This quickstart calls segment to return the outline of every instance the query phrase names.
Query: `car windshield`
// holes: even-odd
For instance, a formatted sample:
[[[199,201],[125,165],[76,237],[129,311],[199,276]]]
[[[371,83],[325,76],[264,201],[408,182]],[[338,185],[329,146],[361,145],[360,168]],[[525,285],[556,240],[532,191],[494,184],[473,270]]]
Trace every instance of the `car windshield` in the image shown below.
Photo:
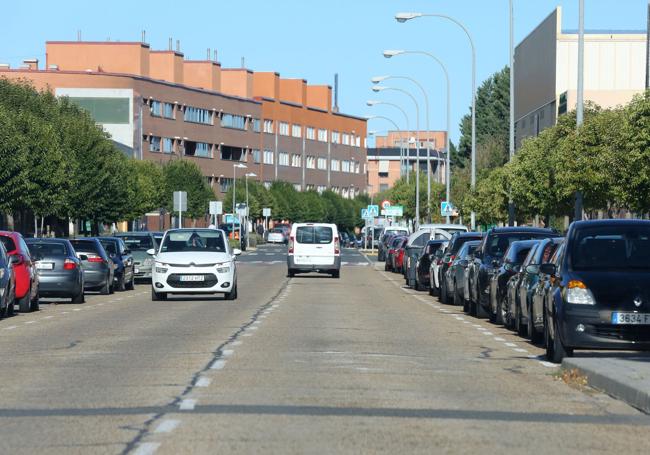
[[[137,235],[139,236],[120,236],[120,237],[131,251],[145,251],[154,247],[151,236],[145,235],[147,236],[141,235],[143,236]]]
[[[642,270],[650,270],[650,229],[647,225],[641,226],[615,226],[611,225],[579,229],[571,243],[570,259],[572,270],[644,269]]]
[[[511,244],[516,241],[520,241],[543,238],[550,237],[546,234],[534,234],[518,233],[516,234],[499,234],[492,236],[492,238],[488,239],[488,243],[486,251],[489,256],[500,258],[503,257]],[[530,248],[528,248],[527,253]]]
[[[33,243],[29,242],[28,246],[30,253],[35,258],[53,257],[60,256],[67,256],[68,254],[66,246],[64,243],[54,242],[43,242]]]
[[[333,235],[332,228],[325,226],[299,226],[296,231],[296,242],[303,244],[328,244],[332,242]]]
[[[217,230],[181,230],[179,231],[172,231],[168,232],[163,241],[160,252],[225,252],[226,250],[223,234]]]

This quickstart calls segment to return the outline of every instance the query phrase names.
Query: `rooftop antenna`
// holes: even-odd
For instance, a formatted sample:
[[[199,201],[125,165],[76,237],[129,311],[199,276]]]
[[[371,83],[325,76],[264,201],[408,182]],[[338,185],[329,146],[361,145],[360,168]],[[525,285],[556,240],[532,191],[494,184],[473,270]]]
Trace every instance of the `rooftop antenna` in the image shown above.
[[[81,41],[81,30],[77,30],[77,41]]]
[[[172,51],[172,41],[173,43],[172,37],[169,37],[168,42],[168,50],[171,51]]]
[[[176,40],[176,52],[180,52],[180,40]]]
[[[213,52],[214,56],[214,61],[217,62],[217,52],[216,48]]]
[[[207,56],[206,60],[208,60],[209,62],[211,55],[211,49],[209,48],[207,48]]]
[[[141,41],[142,43],[146,43],[146,31],[144,30],[142,30],[142,34]]]
[[[333,111],[335,112],[339,112],[338,98],[339,84],[339,77],[338,73],[335,73],[334,78],[334,104]]]
[[[245,68],[245,57],[242,56],[241,59],[241,67],[242,69]]]

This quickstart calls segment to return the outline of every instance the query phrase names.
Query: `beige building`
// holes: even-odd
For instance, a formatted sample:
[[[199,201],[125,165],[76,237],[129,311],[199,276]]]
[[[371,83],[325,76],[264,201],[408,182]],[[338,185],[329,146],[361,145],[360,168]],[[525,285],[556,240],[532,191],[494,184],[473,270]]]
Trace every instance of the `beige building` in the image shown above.
[[[541,131],[555,124],[558,116],[575,109],[577,98],[577,73],[578,35],[576,31],[562,31],[562,9],[558,7],[515,48],[515,103],[516,143],[518,148],[525,138],[538,135]],[[634,95],[645,90],[646,60],[646,32],[598,31],[587,30],[585,34],[585,64],[584,79],[585,101],[592,101],[603,107],[612,107],[628,103]]]

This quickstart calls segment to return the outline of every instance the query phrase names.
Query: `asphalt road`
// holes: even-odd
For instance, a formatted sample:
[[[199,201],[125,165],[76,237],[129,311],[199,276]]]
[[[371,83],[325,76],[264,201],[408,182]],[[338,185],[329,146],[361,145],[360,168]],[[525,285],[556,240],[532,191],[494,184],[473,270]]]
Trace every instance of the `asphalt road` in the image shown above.
[[[0,453],[161,453],[503,453],[649,453],[650,418],[623,403],[589,389],[579,390],[557,379],[557,369],[540,359],[541,350],[486,322],[474,320],[424,294],[405,289],[400,276],[379,271],[356,251],[345,251],[341,279],[308,275],[287,279],[282,247],[264,247],[242,256],[239,266],[239,301],[197,298],[151,302],[148,286],[138,286],[136,291],[106,296],[91,296],[85,305],[44,304],[41,312],[0,320],[0,384]]]

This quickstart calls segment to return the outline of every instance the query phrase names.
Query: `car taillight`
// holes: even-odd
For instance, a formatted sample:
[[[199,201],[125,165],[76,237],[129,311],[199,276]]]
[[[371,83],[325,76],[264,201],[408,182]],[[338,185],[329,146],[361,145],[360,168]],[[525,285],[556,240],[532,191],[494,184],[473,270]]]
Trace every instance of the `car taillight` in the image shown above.
[[[63,270],[74,270],[77,266],[77,265],[73,260],[69,259],[65,259],[63,268],[65,269]]]
[[[294,252],[294,237],[290,237],[289,242],[288,248],[288,252],[289,254],[293,254]]]
[[[338,237],[335,237],[334,242],[335,254],[340,254],[340,241]]]
[[[91,263],[103,263],[105,262],[103,258],[99,256],[95,255],[88,255],[88,257],[87,261]]]

